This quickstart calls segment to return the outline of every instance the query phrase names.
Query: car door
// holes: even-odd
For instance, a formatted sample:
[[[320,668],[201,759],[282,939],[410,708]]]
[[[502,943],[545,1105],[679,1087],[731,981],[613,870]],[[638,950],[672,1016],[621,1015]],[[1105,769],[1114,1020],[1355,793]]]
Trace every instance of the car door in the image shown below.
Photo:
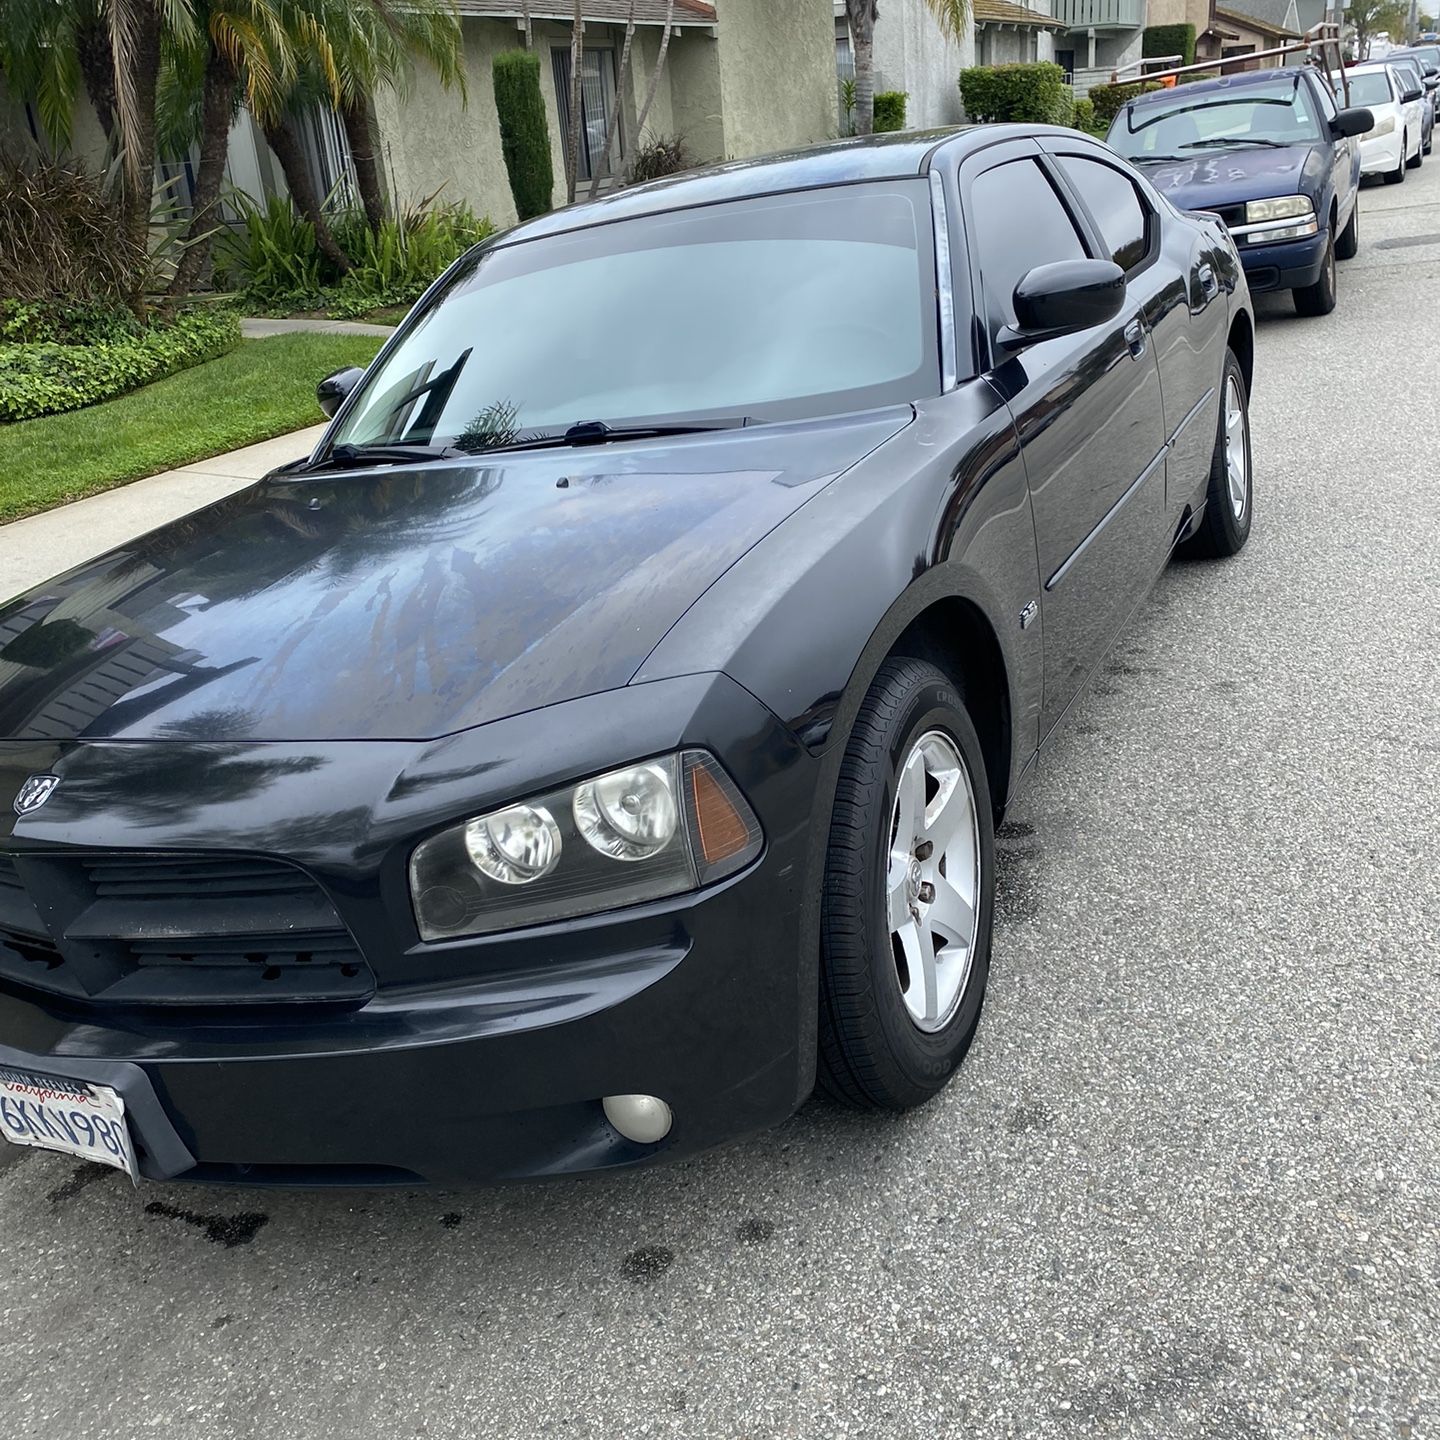
[[[1165,493],[1169,532],[1172,536],[1210,465],[1219,405],[1217,378],[1228,318],[1221,288],[1221,273],[1212,249],[1199,227],[1173,225],[1168,232],[1163,228],[1159,204],[1147,185],[1125,166],[1076,139],[1041,142],[1054,155],[1060,175],[1072,192],[1080,217],[1090,222],[1092,246],[1125,269],[1128,295],[1140,306],[1158,365],[1167,450]]]
[[[1359,142],[1351,137],[1334,137],[1328,126],[1339,112],[1330,86],[1316,76],[1310,84],[1309,90],[1319,110],[1322,137],[1330,136],[1329,142],[1331,155],[1331,193],[1335,196],[1338,216],[1337,235],[1346,225],[1358,195]]]
[[[1141,301],[1128,297],[1116,319],[1080,332],[1005,348],[1000,332],[1014,323],[1013,292],[1020,279],[1038,265],[1092,255],[1059,174],[1035,141],[1014,141],[991,147],[966,160],[960,172],[960,191],[986,376],[1009,405],[1022,448],[1036,529],[1044,636],[1044,689],[1040,732],[1044,736],[1068,707],[1131,609],[1151,583],[1166,551],[1163,484],[1164,428],[1157,364]]]

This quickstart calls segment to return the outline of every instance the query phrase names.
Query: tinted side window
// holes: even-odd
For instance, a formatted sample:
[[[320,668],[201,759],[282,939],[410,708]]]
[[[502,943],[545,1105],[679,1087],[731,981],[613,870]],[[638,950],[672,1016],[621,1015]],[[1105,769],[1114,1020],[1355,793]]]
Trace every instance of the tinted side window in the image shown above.
[[[1143,259],[1148,250],[1147,213],[1132,182],[1119,172],[1102,163],[1074,156],[1061,156],[1056,159],[1067,177],[1075,186],[1098,226],[1111,259],[1128,272]]]
[[[1014,323],[1013,292],[1020,279],[1034,267],[1062,260],[1085,258],[1085,249],[1065,206],[1040,166],[1034,160],[1020,160],[1001,165],[978,176],[970,188],[970,225],[984,289],[991,337],[1003,326]]]

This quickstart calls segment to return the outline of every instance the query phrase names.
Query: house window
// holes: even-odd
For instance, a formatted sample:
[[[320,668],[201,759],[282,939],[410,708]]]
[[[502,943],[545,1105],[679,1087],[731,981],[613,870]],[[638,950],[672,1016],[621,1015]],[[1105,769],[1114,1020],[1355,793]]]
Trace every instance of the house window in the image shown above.
[[[580,133],[579,173],[582,179],[592,179],[597,166],[602,177],[614,174],[626,153],[621,116],[617,115],[615,130],[608,159],[604,154],[606,124],[613,104],[616,81],[615,53],[613,48],[587,48],[583,50],[581,86],[582,110]],[[562,144],[568,144],[570,117],[570,72],[571,58],[569,50],[557,47],[551,50]]]

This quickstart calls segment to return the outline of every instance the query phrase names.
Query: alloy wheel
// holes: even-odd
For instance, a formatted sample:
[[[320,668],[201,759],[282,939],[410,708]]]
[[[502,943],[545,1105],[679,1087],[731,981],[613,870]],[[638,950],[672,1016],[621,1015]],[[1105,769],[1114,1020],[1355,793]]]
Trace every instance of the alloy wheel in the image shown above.
[[[980,880],[980,854],[976,802],[970,774],[953,739],[941,730],[930,730],[916,739],[899,773],[892,815],[886,879],[887,910],[898,985],[911,1021],[926,1033],[941,1030],[953,1017],[967,986],[975,951]]]
[[[1237,522],[1243,518],[1248,501],[1247,419],[1243,397],[1236,379],[1233,375],[1227,378],[1225,393],[1225,458],[1228,489],[1232,509]]]

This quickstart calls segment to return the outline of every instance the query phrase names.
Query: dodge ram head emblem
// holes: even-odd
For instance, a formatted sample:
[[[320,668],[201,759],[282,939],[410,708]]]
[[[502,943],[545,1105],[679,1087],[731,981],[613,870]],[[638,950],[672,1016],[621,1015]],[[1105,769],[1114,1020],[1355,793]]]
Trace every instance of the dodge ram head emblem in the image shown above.
[[[18,815],[27,815],[41,807],[55,790],[60,782],[57,776],[50,774],[31,775],[24,781],[14,799],[13,808]]]

